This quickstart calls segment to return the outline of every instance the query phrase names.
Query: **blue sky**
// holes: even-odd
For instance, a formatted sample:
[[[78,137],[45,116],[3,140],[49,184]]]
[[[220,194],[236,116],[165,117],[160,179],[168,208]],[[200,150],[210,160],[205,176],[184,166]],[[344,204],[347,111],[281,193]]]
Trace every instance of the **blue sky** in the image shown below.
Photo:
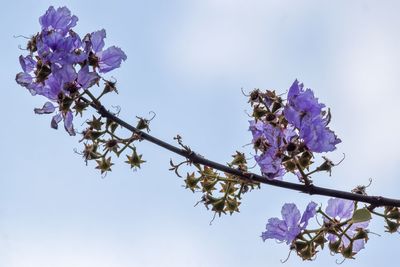
[[[183,188],[181,180],[168,171],[170,158],[180,159],[170,153],[145,142],[138,145],[147,162],[139,172],[132,172],[121,160],[104,180],[91,163],[88,167],[72,149],[80,148],[79,137],[71,138],[63,131],[55,131],[49,128],[50,117],[33,115],[33,108],[41,106],[45,99],[33,96],[14,82],[15,74],[20,71],[18,45],[24,45],[25,40],[12,35],[31,35],[39,30],[38,18],[50,6],[67,6],[80,18],[76,31],[82,34],[103,28],[107,30],[106,45],[119,45],[129,58],[113,75],[118,81],[120,94],[107,99],[105,104],[122,106],[121,117],[133,122],[136,115],[145,116],[152,110],[158,114],[152,122],[152,134],[170,142],[178,132],[195,151],[216,161],[227,162],[236,149],[252,152],[246,145],[250,142],[246,100],[240,91],[254,88],[275,89],[284,93],[296,78],[313,88],[317,96],[333,110],[332,127],[343,141],[336,152],[329,155],[335,162],[346,152],[346,159],[329,177],[324,174],[315,177],[316,184],[348,190],[373,178],[369,193],[400,198],[398,173],[400,144],[397,140],[400,126],[397,122],[400,113],[398,79],[400,67],[399,1],[264,1],[260,0],[232,1],[225,0],[173,1],[15,1],[4,4],[0,23],[2,60],[0,75],[3,87],[1,144],[0,201],[0,267],[99,267],[172,266],[176,267],[257,266],[279,265],[288,253],[286,245],[271,241],[263,243],[259,237],[269,217],[279,216],[283,202],[296,202],[303,209],[310,199],[325,205],[327,198],[309,196],[266,186],[246,197],[238,214],[217,219],[209,226],[212,214],[203,207],[192,207],[200,197]],[[383,236],[371,235],[370,241],[355,261],[345,261],[345,266],[371,266],[392,264],[391,257],[398,251],[399,235],[384,234],[381,222],[372,222],[370,229]],[[334,265],[337,258],[322,250],[315,262],[303,263],[309,266]],[[285,266],[298,266],[302,261],[293,255]]]

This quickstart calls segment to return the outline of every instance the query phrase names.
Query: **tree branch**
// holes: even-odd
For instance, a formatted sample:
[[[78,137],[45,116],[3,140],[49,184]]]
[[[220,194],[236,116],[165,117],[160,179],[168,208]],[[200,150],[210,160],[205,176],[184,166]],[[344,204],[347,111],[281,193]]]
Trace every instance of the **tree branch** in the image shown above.
[[[271,180],[263,176],[257,174],[241,171],[207,159],[192,151],[190,151],[174,146],[140,130],[114,115],[98,102],[93,103],[82,97],[83,100],[91,105],[100,115],[113,121],[125,128],[133,133],[135,133],[145,140],[186,158],[192,162],[195,163],[211,167],[220,171],[234,175],[243,179],[288,189],[297,191],[311,195],[318,195],[334,197],[372,204],[374,207],[387,206],[400,207],[400,200],[377,196],[370,196],[327,188],[315,186],[311,184],[307,185],[277,180]]]

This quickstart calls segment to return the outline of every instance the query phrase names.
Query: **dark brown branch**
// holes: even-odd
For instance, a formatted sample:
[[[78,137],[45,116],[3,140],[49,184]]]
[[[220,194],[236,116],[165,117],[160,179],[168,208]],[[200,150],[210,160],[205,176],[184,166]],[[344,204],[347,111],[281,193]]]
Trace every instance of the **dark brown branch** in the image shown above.
[[[122,120],[108,111],[98,102],[90,105],[97,110],[100,115],[113,121],[132,132],[138,134],[141,138],[182,156],[195,163],[211,167],[216,169],[242,178],[245,180],[249,180],[275,186],[297,191],[311,195],[320,195],[334,197],[367,203],[371,204],[375,207],[386,206],[400,207],[400,200],[377,196],[369,196],[331,189],[312,185],[313,184],[308,185],[300,184],[277,180],[270,180],[263,176],[252,173],[243,172],[207,159],[195,153],[195,152],[186,150],[172,145],[139,130],[133,126]]]

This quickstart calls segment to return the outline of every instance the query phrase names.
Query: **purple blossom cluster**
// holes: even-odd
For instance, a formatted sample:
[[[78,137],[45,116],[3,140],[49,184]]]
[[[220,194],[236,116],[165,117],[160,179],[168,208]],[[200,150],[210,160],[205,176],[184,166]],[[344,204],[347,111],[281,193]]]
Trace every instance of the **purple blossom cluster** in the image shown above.
[[[330,119],[329,115],[325,117],[325,113],[321,110],[326,106],[324,104],[318,103],[318,99],[314,95],[313,91],[309,89],[304,90],[303,84],[295,80],[289,90],[288,95],[287,104],[284,110],[284,115],[287,121],[299,130],[299,137],[304,140],[305,144],[310,151],[319,153],[332,151],[336,149],[336,145],[341,142],[334,133],[334,132],[329,129],[328,124]]]
[[[270,218],[266,225],[266,231],[262,233],[261,238],[265,241],[268,239],[274,239],[281,242],[285,242],[305,260],[310,260],[317,253],[319,246],[322,250],[324,243],[328,242],[331,253],[340,253],[346,258],[351,258],[363,248],[365,243],[368,239],[368,232],[369,218],[359,221],[354,221],[355,204],[353,201],[336,198],[332,198],[328,200],[328,205],[325,212],[317,208],[317,204],[311,201],[302,215],[294,203],[285,203],[281,211],[282,219],[276,218]],[[307,227],[310,219],[315,217],[319,213],[322,215],[324,223],[319,228],[309,230]]]
[[[290,128],[280,128],[276,127],[271,124],[262,122],[261,119],[257,121],[250,121],[250,129],[253,135],[253,143],[261,141],[265,144],[264,151],[261,155],[255,155],[255,159],[261,168],[262,173],[270,179],[275,179],[273,178],[281,179],[286,172],[284,166],[282,165],[283,153],[281,152],[285,151],[286,144],[288,144],[295,135],[295,132]]]
[[[365,239],[357,239],[353,241],[349,240],[356,236],[360,231],[367,228],[369,224],[369,220],[361,222],[349,224],[349,222],[353,215],[355,206],[353,201],[336,198],[332,198],[328,200],[328,205],[325,212],[330,218],[324,218],[324,222],[328,225],[337,224],[341,224],[342,235],[328,234],[327,238],[332,246],[335,242],[338,246],[338,248],[343,247],[343,248],[351,246],[353,254],[358,252],[364,248]]]
[[[283,104],[283,100],[272,91],[262,93],[258,90],[253,91],[249,98],[254,108],[253,116],[255,120],[250,121],[250,125],[249,129],[253,136],[252,142],[257,152],[262,152],[254,156],[256,161],[260,167],[262,174],[270,179],[281,179],[288,170],[299,175],[299,165],[302,169],[308,168],[311,161],[312,153],[317,153],[333,151],[341,141],[328,126],[330,119],[330,113],[322,109],[326,106],[318,101],[311,89],[304,89],[302,84],[295,80],[289,90],[286,103],[287,104]]]
[[[266,230],[261,236],[264,242],[267,239],[275,239],[282,242],[286,241],[286,244],[290,244],[308,225],[308,221],[316,215],[317,203],[311,202],[307,205],[306,209],[302,215],[295,204],[291,203],[286,203],[282,208],[281,212],[282,216],[282,220],[278,218],[270,218],[266,226]]]
[[[77,24],[78,18],[65,7],[55,8],[51,6],[39,20],[41,27],[41,31],[32,37],[28,43],[27,48],[29,55],[20,56],[19,60],[23,71],[16,75],[16,82],[29,90],[32,95],[41,95],[49,99],[42,108],[35,109],[36,114],[48,114],[56,112],[51,121],[51,127],[57,129],[59,122],[64,121],[64,126],[69,135],[74,135],[72,105],[77,103],[79,97],[85,90],[98,83],[101,78],[100,73],[106,73],[120,66],[121,62],[126,60],[127,56],[120,48],[113,46],[104,49],[106,34],[104,29],[90,33],[82,38],[71,29]]]

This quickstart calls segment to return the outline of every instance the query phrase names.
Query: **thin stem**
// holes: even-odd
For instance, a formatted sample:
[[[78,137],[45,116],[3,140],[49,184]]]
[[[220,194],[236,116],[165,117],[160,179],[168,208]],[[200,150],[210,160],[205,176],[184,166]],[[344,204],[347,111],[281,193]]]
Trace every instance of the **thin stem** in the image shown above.
[[[335,221],[329,216],[324,212],[320,209],[322,208],[320,208],[316,211],[325,217],[327,219],[333,223],[335,223]]]
[[[257,174],[241,171],[213,161],[207,159],[192,151],[188,151],[184,149],[174,146],[138,129],[109,112],[106,108],[98,103],[94,103],[82,97],[82,100],[88,103],[97,110],[100,115],[113,121],[130,131],[139,135],[141,138],[181,156],[184,157],[194,164],[198,164],[210,167],[236,176],[246,181],[252,181],[297,191],[311,195],[320,195],[334,197],[371,204],[377,207],[386,206],[400,207],[400,200],[388,198],[380,196],[370,196],[352,193],[338,190],[310,185],[299,184],[280,180],[271,180],[266,177]]]
[[[317,172],[322,171],[317,168],[316,169],[306,174],[307,177]]]
[[[308,242],[312,243],[316,238],[317,240],[318,235],[319,237],[321,233],[322,235],[324,231],[323,231],[319,229],[319,230],[315,236]]]
[[[296,159],[296,166],[300,173],[306,186],[310,186],[312,185],[310,180],[308,176],[305,173],[300,165]]]
[[[386,216],[385,215],[372,210],[370,210],[371,213],[381,217],[386,218]]]

